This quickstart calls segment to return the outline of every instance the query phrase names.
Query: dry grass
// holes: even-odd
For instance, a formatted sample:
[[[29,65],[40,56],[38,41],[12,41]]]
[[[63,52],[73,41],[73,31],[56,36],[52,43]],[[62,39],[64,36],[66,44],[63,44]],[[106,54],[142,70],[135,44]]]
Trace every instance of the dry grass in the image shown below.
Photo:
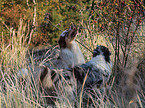
[[[44,93],[40,91],[38,82],[38,78],[40,70],[38,65],[36,65],[40,63],[35,63],[32,56],[30,56],[29,61],[26,56],[29,51],[25,35],[23,33],[24,28],[20,27],[19,31],[11,30],[10,34],[10,42],[7,46],[3,41],[3,38],[2,38],[0,50],[0,107],[4,107],[9,108],[13,107],[17,108],[22,107],[26,108],[37,107],[44,107],[48,106],[44,97]],[[74,90],[74,96],[73,101],[71,96],[68,96],[66,88],[63,88],[63,82],[62,84],[62,88],[56,90],[57,95],[55,105],[59,108],[69,108],[78,107],[76,108],[84,107],[88,108],[92,107],[92,108],[96,107],[101,108],[124,108],[128,107],[131,108],[135,108],[139,107],[141,108],[145,107],[145,94],[144,96],[145,89],[144,85],[145,81],[145,60],[144,52],[140,49],[144,49],[144,44],[140,44],[140,48],[138,46],[137,54],[138,54],[136,58],[136,50],[133,46],[132,55],[131,57],[135,58],[139,59],[139,62],[134,62],[135,59],[130,60],[127,68],[115,71],[111,77],[110,81],[106,85],[106,86],[100,89],[94,89],[90,92],[86,93],[82,85],[81,94]],[[95,48],[97,44],[108,46],[112,53],[112,61],[114,56],[114,51],[112,46],[110,42],[106,36],[95,33],[93,26],[89,25],[87,26],[83,23],[79,23],[85,28],[89,28],[90,32],[86,29],[82,29],[78,35],[77,39],[82,44],[79,44],[85,57],[86,61],[90,60],[92,55],[91,51]],[[28,69],[29,76],[21,79],[16,74],[23,68]],[[120,78],[120,82],[115,82],[118,77]],[[88,93],[86,101],[84,98]],[[89,51],[85,48],[86,47],[91,50]],[[3,33],[2,37],[5,35]],[[140,40],[144,42],[143,39]],[[78,84],[75,84],[75,88],[76,86]],[[81,45],[86,45],[84,46]]]
[[[25,46],[27,38],[23,33],[24,28],[20,27],[21,29],[17,30],[19,31],[11,30],[10,33],[10,43],[7,45],[3,42],[3,38],[4,34],[2,36],[2,41],[0,55],[0,98],[0,103],[1,107],[11,108],[12,107],[17,107],[15,108],[22,107],[28,108],[35,107],[41,107],[43,104],[43,98],[40,98],[41,93],[39,90],[37,83],[36,76],[36,71],[34,70],[37,70],[34,62],[32,61],[31,60],[31,65],[28,64],[28,58],[26,58],[26,54],[28,50],[28,48],[29,47]],[[25,78],[19,78],[22,76],[18,76],[18,73],[22,68],[27,69],[29,73],[28,74]],[[35,79],[34,77],[35,75]]]

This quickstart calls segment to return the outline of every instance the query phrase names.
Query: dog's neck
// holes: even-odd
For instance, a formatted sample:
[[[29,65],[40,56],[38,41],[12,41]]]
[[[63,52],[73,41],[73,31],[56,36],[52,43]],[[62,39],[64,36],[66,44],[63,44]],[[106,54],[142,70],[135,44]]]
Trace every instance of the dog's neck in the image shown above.
[[[89,62],[90,63],[94,66],[103,70],[108,73],[104,73],[107,74],[109,73],[110,74],[112,70],[112,63],[111,62],[107,62],[105,61],[105,57],[103,55],[99,55],[97,56],[92,58]]]
[[[72,41],[69,46],[70,47],[62,48],[61,47],[60,58],[64,61],[69,65],[71,65],[71,67],[74,67],[76,65],[80,65],[84,63],[85,63],[84,57],[80,49],[75,41]]]
[[[83,55],[79,47],[75,41],[72,42],[71,52],[73,53],[74,57],[75,65],[80,65],[86,62],[85,61],[85,60]]]

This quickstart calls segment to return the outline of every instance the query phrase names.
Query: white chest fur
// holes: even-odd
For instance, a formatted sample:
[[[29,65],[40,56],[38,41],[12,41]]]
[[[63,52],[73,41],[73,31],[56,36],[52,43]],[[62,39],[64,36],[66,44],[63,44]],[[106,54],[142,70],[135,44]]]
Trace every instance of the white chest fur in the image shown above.
[[[107,75],[111,73],[112,69],[112,63],[110,63],[106,62],[103,55],[98,55],[98,56],[91,58],[93,59],[89,61],[89,62],[98,68],[102,69],[103,70],[107,70],[103,72],[105,73],[103,74]]]
[[[71,52],[72,52],[74,57],[75,65],[79,65],[85,63],[85,60],[83,55],[80,49],[77,44],[77,42],[76,44],[74,40],[72,43],[72,47]]]
[[[71,49],[66,48],[62,49],[61,48],[60,57],[63,61],[65,61],[66,64],[72,67],[76,65],[82,64],[85,63],[84,57],[80,49],[76,43],[75,42],[74,40],[72,43],[72,45]]]

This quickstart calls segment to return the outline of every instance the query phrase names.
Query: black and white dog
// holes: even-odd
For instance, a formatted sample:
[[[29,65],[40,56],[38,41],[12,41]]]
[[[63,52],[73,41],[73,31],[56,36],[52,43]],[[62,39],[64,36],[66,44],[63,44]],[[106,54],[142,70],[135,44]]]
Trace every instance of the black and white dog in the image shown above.
[[[94,51],[93,54],[93,58],[88,62],[79,66],[75,66],[73,69],[74,74],[77,81],[81,84],[83,84],[84,79],[86,76],[85,87],[92,87],[97,86],[98,88],[101,84],[109,79],[112,69],[112,63],[110,59],[110,56],[111,54],[108,48],[104,46],[100,46],[98,45]]]

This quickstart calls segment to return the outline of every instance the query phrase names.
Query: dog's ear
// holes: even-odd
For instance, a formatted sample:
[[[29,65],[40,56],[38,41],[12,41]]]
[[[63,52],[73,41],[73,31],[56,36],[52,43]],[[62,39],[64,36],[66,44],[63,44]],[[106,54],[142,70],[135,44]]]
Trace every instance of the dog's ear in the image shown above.
[[[111,53],[108,48],[103,46],[102,48],[102,52],[106,55],[110,56],[111,54]]]
[[[66,30],[62,32],[59,38],[58,43],[60,48],[66,48],[66,40],[65,40],[68,35],[68,30]]]
[[[66,48],[66,43],[64,35],[63,38],[61,35],[58,41],[59,47],[62,48]]]
[[[103,53],[103,54],[105,57],[106,62],[110,62],[110,57],[111,53],[107,47],[103,46],[102,45],[101,49]]]

